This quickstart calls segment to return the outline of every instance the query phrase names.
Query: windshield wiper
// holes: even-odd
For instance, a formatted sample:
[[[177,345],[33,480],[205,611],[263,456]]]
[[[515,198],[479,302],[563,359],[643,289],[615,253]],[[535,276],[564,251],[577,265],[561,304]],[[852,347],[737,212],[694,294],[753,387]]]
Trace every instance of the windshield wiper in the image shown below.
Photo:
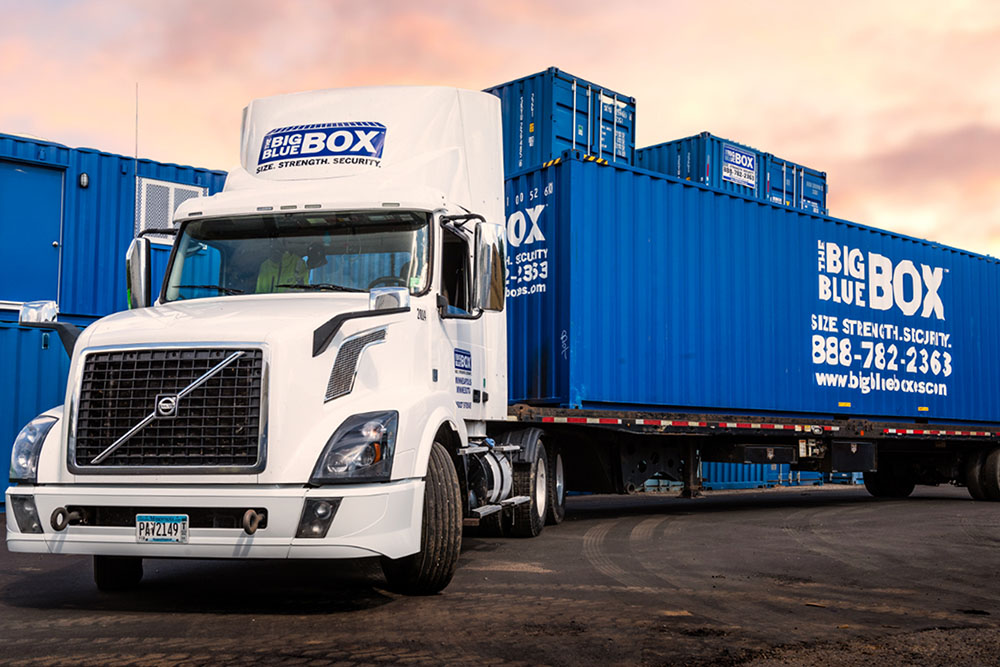
[[[300,284],[295,284],[284,283],[276,285],[276,287],[308,290],[325,291],[352,292],[363,292],[367,291],[357,288],[349,287],[328,283]]]
[[[208,284],[204,285],[178,285],[174,287],[177,289],[187,288],[194,289],[214,289],[228,295],[245,294],[244,290],[216,285],[211,285]]]

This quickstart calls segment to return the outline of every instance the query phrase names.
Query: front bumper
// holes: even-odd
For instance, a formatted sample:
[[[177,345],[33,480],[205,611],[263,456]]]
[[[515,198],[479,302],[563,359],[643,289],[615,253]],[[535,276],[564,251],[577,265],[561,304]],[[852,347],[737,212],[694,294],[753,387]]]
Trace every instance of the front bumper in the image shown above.
[[[321,488],[241,486],[236,488],[184,486],[171,487],[99,486],[20,486],[7,489],[7,507],[12,508],[11,496],[23,494],[33,495],[44,533],[39,534],[21,533],[13,514],[7,517],[7,546],[11,552],[137,556],[155,558],[352,558],[379,555],[397,558],[419,551],[424,481],[416,479],[382,484],[335,486]],[[267,509],[267,526],[250,536],[240,528],[191,528],[187,544],[136,543],[135,527],[71,525],[58,533],[51,527],[49,518],[55,509],[68,506],[199,508],[256,507]],[[306,498],[341,498],[339,508],[325,538],[295,538]]]

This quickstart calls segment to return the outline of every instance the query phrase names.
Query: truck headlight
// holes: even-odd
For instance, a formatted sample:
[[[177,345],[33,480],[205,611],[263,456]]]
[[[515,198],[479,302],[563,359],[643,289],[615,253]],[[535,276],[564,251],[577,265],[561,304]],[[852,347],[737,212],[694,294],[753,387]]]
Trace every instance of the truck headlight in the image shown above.
[[[38,416],[21,429],[13,444],[9,477],[11,482],[35,484],[37,478],[37,465],[42,444],[58,418],[50,416]]]
[[[398,422],[398,412],[394,411],[360,413],[345,420],[329,439],[310,479],[310,483],[319,485],[332,483],[386,481],[390,479],[395,440]]]

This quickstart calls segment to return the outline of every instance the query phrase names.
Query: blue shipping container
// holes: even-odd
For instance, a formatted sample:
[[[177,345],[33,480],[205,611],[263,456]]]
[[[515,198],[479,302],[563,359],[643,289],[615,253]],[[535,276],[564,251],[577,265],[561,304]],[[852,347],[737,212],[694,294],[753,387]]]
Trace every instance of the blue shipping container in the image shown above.
[[[701,474],[704,487],[711,490],[768,488],[777,485],[781,478],[782,469],[788,467],[777,464],[741,464],[714,462],[702,462]]]
[[[61,344],[57,333],[38,329],[19,327],[15,321],[0,321],[0,465],[4,466],[0,478],[0,499],[8,485],[7,469],[14,439],[25,424],[42,412],[63,403],[65,394],[69,368],[69,358]],[[60,318],[82,327],[90,324],[89,320],[78,318]]]
[[[136,181],[196,187],[213,194],[221,190],[226,173],[120,156],[89,149],[76,149],[49,142],[0,134],[0,227],[5,243],[0,246],[0,302],[10,302],[11,308],[24,301],[44,299],[58,301],[61,312],[85,316],[102,316],[125,308],[124,255],[134,235],[137,209],[158,203],[151,198],[162,193],[149,189],[149,200],[136,197]]]
[[[804,415],[842,415],[1000,423],[1000,392],[995,391],[1000,361],[1000,267],[997,260],[841,220],[814,215],[632,168],[603,166],[569,155],[560,163],[507,180],[509,394],[511,401],[579,408]]]
[[[501,99],[505,174],[509,176],[521,171],[541,166],[546,162],[559,157],[564,150],[575,149],[614,163],[633,164],[635,143],[635,102],[633,98],[571,75],[556,68],[550,68],[542,72],[486,89]]]
[[[819,214],[826,214],[826,174],[776,157],[747,146],[703,132],[697,135],[638,149],[636,153],[636,167],[704,184],[720,190],[805,210]]]
[[[827,214],[827,199],[828,187],[825,173],[786,161],[767,153],[763,160],[765,178],[764,199],[768,202],[789,206],[818,214]]]

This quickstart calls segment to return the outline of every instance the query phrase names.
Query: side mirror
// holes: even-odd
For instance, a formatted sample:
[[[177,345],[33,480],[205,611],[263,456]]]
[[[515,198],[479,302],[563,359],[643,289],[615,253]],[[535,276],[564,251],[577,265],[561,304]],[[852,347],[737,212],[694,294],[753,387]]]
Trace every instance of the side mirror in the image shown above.
[[[476,227],[474,307],[489,311],[502,311],[504,307],[506,282],[505,228],[500,225],[481,223]]]
[[[375,311],[380,310],[407,308],[410,306],[410,294],[408,289],[404,287],[376,287],[369,290],[369,310]]]
[[[135,238],[129,246],[126,257],[127,297],[129,309],[145,308],[152,305],[151,290],[151,277],[150,272],[151,258],[150,241],[145,238]]]
[[[57,321],[58,311],[58,306],[56,301],[34,301],[24,303],[21,307],[19,314],[19,325],[28,326],[34,324],[50,323]]]

